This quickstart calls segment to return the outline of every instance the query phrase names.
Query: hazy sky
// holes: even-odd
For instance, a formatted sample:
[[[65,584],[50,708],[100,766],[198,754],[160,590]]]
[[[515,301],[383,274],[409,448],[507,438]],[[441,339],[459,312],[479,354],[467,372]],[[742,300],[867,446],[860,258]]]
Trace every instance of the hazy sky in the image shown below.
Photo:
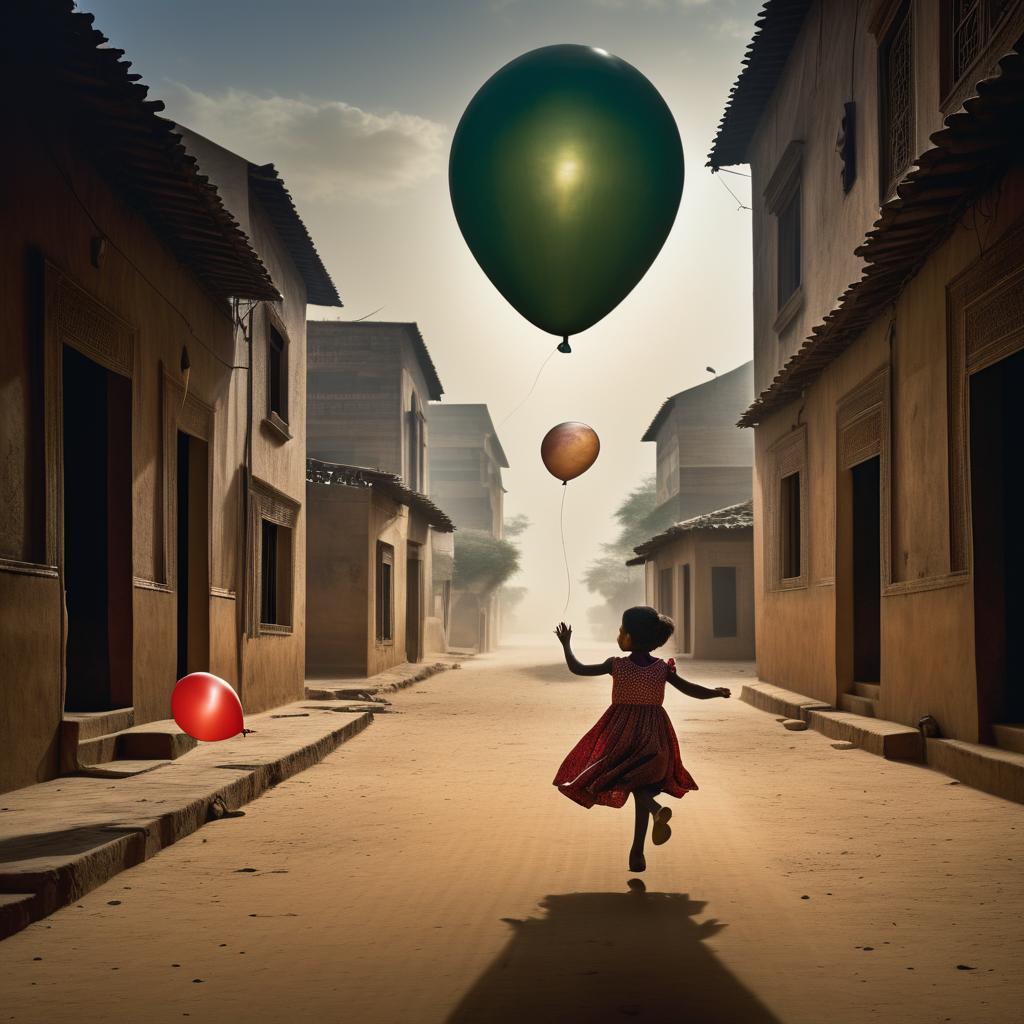
[[[523,539],[523,573],[515,582],[531,588],[530,610],[540,628],[560,617],[566,594],[558,516],[561,488],[539,461],[539,441],[550,426],[567,419],[588,421],[602,438],[602,453],[590,472],[569,485],[566,507],[567,555],[575,578],[615,531],[611,513],[629,489],[654,469],[655,447],[639,439],[666,396],[707,379],[706,365],[725,371],[751,357],[750,217],[703,166],[761,0],[383,0],[266,2],[257,0],[81,0],[113,45],[123,49],[170,117],[256,162],[278,165],[346,306],[339,315],[357,319],[381,307],[377,319],[418,322],[450,402],[486,402],[497,424],[521,401],[556,339],[537,330],[509,307],[475,263],[454,220],[447,189],[447,151],[462,111],[480,85],[510,59],[539,46],[572,41],[601,47],[632,63],[656,85],[674,113],[683,142],[687,170],[682,202],[671,236],[644,280],[604,321],[573,340],[573,355],[554,355],[528,403],[498,430],[511,465],[505,476],[507,514],[525,513],[534,523]],[[568,616],[583,626],[585,609],[596,601],[576,581]],[[717,175],[747,204],[750,182],[734,175]],[[339,314],[310,306],[310,318]]]

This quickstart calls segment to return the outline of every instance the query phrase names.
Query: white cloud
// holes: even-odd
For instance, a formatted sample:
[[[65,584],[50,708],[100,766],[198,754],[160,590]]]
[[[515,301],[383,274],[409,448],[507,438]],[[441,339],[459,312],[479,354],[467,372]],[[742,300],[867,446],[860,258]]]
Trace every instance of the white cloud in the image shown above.
[[[294,195],[307,199],[329,200],[351,198],[384,200],[438,173],[444,167],[448,133],[445,126],[418,116],[394,112],[376,115],[344,102],[259,95],[236,88],[210,95],[174,82],[166,93],[167,116],[256,163],[274,162]]]

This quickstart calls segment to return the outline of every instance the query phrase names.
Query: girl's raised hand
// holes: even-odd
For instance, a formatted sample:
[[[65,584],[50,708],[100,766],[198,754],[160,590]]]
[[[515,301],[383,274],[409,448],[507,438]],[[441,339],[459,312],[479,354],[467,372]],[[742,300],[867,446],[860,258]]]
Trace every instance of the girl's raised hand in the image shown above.
[[[560,622],[554,631],[555,635],[563,645],[569,644],[571,637],[572,627],[563,622]]]
[[[718,695],[722,697],[727,698],[731,697],[731,690],[726,687],[716,687],[715,690]]]

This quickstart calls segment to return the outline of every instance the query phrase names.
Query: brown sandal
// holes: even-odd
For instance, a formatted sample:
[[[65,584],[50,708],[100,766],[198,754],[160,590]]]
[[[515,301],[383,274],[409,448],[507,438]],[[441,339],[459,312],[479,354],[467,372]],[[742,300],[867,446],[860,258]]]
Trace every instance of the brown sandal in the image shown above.
[[[661,845],[667,842],[673,832],[667,823],[672,816],[672,808],[663,805],[653,816],[652,841],[654,845]]]

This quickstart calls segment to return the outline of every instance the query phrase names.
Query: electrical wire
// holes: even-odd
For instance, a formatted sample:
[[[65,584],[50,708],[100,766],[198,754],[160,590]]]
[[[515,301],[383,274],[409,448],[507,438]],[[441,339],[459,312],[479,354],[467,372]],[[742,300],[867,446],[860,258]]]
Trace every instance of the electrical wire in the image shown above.
[[[202,338],[197,334],[187,316],[141,269],[123,249],[113,240],[96,219],[75,188],[72,180],[58,160],[47,142],[45,148],[51,161],[71,194],[95,229],[140,277],[182,320],[193,339],[197,342],[218,361],[231,370],[237,369],[248,370],[248,365],[236,365],[224,359]],[[255,308],[255,303],[250,312]]]
[[[723,178],[717,178],[727,191],[738,204],[737,210],[751,210],[750,206],[745,205],[727,184]]]

